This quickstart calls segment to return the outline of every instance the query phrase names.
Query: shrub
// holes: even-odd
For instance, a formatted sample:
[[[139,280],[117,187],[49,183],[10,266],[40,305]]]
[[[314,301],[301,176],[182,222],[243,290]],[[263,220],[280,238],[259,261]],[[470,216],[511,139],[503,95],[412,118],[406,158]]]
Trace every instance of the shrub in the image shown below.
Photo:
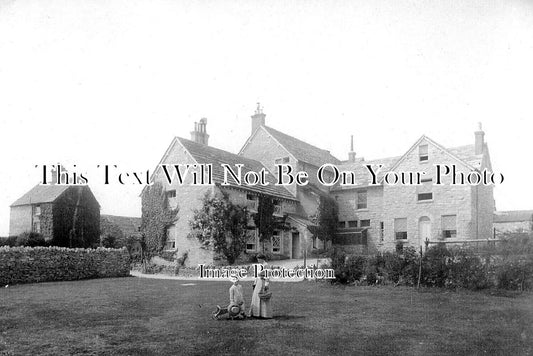
[[[347,257],[344,270],[346,274],[348,282],[353,282],[361,279],[364,275],[365,270],[367,262],[367,258],[365,256],[355,255],[351,255]]]
[[[116,237],[110,234],[103,234],[105,235],[101,236],[100,242],[100,246],[102,247],[109,248],[115,248],[116,246]]]
[[[7,246],[12,247],[16,246],[16,244],[17,236],[9,236],[11,237],[6,237],[0,238],[0,246]]]
[[[391,282],[396,284],[415,285],[418,277],[419,255],[413,247],[404,247],[401,253],[397,252],[388,252],[380,253],[368,259],[368,262],[366,270],[367,278],[367,283],[372,284],[381,281]]]
[[[164,265],[160,265],[152,262],[151,261],[147,261],[143,266],[143,273],[148,274],[157,274],[162,272],[165,267]]]
[[[450,253],[445,246],[439,244],[428,249],[422,260],[422,274],[421,281],[423,285],[430,287],[444,287],[448,278],[449,270],[447,264],[447,260],[451,257]]]
[[[524,259],[519,259],[515,261],[509,260],[496,267],[496,279],[497,287],[501,289],[514,290],[531,290],[533,287],[533,261]]]
[[[456,288],[457,287],[475,290],[487,288],[491,286],[489,275],[488,266],[483,264],[480,258],[472,253],[470,250],[460,249],[462,250],[450,250],[451,258],[448,264],[449,266],[449,272],[446,283],[448,287]]]
[[[335,271],[336,276],[336,280],[342,283],[346,283],[346,278],[344,269],[345,265],[346,257],[346,253],[341,247],[335,247],[329,251],[328,256],[331,261],[331,266]]]
[[[24,246],[31,247],[44,246],[48,246],[44,238],[41,234],[33,232],[25,232],[21,234],[16,238],[16,246]]]

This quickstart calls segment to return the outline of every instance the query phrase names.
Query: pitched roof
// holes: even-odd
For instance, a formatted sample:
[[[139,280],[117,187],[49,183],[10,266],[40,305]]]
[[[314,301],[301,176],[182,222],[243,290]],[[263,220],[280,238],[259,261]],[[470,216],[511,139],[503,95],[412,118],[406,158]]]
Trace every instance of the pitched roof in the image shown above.
[[[219,184],[224,181],[224,170],[221,164],[226,164],[232,167],[236,171],[236,164],[242,164],[242,175],[250,171],[260,172],[263,168],[268,171],[261,162],[209,146],[200,144],[193,141],[178,137],[176,138],[191,155],[198,164],[212,164],[213,182]],[[274,176],[270,173],[266,175],[266,180],[269,184],[265,186],[261,185],[251,186],[245,184],[241,185],[236,184],[231,177],[228,179],[231,187],[243,189],[262,194],[265,194],[291,200],[296,200],[288,190],[282,186],[275,186],[276,180]]]
[[[25,194],[10,205],[13,206],[17,206],[33,204],[44,203],[49,203],[54,201],[64,192],[71,186],[67,185],[42,185],[38,184]]]
[[[332,191],[336,191],[355,188],[353,187],[362,187],[370,185],[372,176],[366,167],[366,165],[371,165],[374,171],[377,171],[377,181],[381,181],[382,178],[393,166],[401,157],[390,157],[374,160],[368,160],[368,161],[360,159],[355,162],[344,162],[340,165],[338,167],[340,171],[349,171],[354,172],[354,185],[341,186],[337,185],[332,188]],[[383,166],[378,172],[378,165],[382,164]]]
[[[327,163],[336,164],[341,163],[338,159],[332,155],[329,151],[321,149],[298,139],[267,126],[261,126],[272,136],[288,151],[298,160],[320,167],[322,165]]]
[[[383,166],[377,174],[377,181],[380,181],[386,173],[395,168],[397,164],[405,155],[403,156],[385,158],[366,161],[361,159],[355,162],[344,162],[338,166],[339,170],[351,171],[355,173],[355,185],[351,186],[342,186],[338,185],[332,188],[332,191],[337,191],[345,189],[351,189],[359,186],[364,187],[370,184],[372,176],[365,166],[369,164],[375,166],[375,170],[377,170],[377,165],[382,164]],[[474,168],[480,168],[483,156],[482,154],[478,155],[475,154],[475,145],[467,145],[449,148],[446,148],[441,146],[424,136],[422,136],[417,142],[424,138],[450,154],[455,158]],[[406,154],[411,151],[411,147]]]
[[[533,210],[518,210],[514,211],[496,211],[494,214],[494,223],[511,222],[533,221]]]
[[[476,168],[480,168],[481,166],[483,156],[482,154],[476,155],[475,152],[475,145],[466,145],[450,148],[445,149],[458,158]]]
[[[112,215],[101,215],[101,219],[118,226],[123,233],[125,237],[132,236],[140,236],[138,229],[141,225],[141,218],[137,217],[116,216]]]

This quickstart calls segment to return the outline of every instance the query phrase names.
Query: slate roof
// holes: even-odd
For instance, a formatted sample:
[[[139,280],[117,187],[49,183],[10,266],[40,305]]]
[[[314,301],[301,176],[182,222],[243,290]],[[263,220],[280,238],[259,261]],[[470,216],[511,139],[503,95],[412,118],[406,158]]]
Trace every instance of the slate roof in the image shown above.
[[[515,211],[498,211],[494,213],[494,223],[513,222],[533,221],[533,210],[517,210]]]
[[[177,139],[191,155],[198,164],[212,164],[213,174],[213,180],[215,184],[224,182],[224,170],[221,164],[227,164],[231,166],[236,173],[236,164],[243,164],[242,171],[242,175],[249,171],[260,172],[265,167],[261,162],[209,146],[203,145],[187,139],[177,137]],[[245,184],[239,185],[235,184],[231,176],[228,180],[230,184],[229,187],[239,188],[262,194],[265,194],[291,200],[296,200],[288,190],[282,186],[273,185],[277,182],[275,178],[270,172],[266,176],[266,180],[270,184],[265,186],[260,185],[250,186]]]
[[[460,159],[466,162],[475,168],[480,168],[483,156],[482,154],[476,155],[475,152],[475,145],[466,145],[464,146],[460,146],[452,148],[447,148],[448,152],[456,156]]]
[[[101,219],[113,224],[119,227],[126,237],[131,236],[140,236],[138,229],[141,225],[141,218],[137,217],[132,217],[109,215],[101,215]]]
[[[53,202],[71,186],[65,185],[42,185],[38,184],[25,194],[13,203],[12,202],[11,207],[16,206],[44,203],[49,203]]]
[[[298,139],[267,126],[262,127],[272,136],[288,151],[298,160],[311,164],[318,167],[326,163],[339,164],[340,162],[337,158],[331,155],[329,151],[321,149]]]

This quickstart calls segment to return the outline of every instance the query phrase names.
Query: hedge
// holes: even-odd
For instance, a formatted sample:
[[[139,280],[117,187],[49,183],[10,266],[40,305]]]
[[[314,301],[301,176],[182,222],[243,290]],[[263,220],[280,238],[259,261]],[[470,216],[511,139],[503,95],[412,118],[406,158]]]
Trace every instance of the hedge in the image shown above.
[[[127,249],[117,249],[101,248],[93,249],[54,247],[14,247],[2,246],[0,250],[0,285],[54,281],[63,281],[96,278],[123,277],[129,275],[130,259]]]

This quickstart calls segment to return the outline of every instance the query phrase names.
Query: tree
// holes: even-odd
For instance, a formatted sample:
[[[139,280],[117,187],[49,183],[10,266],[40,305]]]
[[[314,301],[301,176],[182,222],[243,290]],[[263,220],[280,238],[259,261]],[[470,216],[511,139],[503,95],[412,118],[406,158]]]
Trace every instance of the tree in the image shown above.
[[[310,230],[314,235],[324,242],[332,240],[335,235],[337,227],[338,221],[338,208],[337,203],[334,199],[330,197],[325,195],[320,195],[319,202],[316,215],[312,220],[318,225],[315,227],[311,227]]]
[[[246,235],[248,216],[246,209],[232,203],[229,199],[227,193],[211,194],[209,192],[204,195],[203,200],[202,207],[194,211],[194,215],[190,223],[192,231],[191,235],[195,237],[201,242],[203,247],[207,249],[211,248],[217,253],[223,254],[226,258],[229,264],[233,264],[240,254],[245,250],[247,237]]]
[[[141,231],[143,238],[144,252],[147,257],[153,256],[159,254],[163,249],[166,243],[167,233],[168,226],[176,222],[178,217],[179,208],[171,209],[169,206],[167,197],[161,183],[157,182],[150,186],[147,186],[142,195],[142,208]]]

